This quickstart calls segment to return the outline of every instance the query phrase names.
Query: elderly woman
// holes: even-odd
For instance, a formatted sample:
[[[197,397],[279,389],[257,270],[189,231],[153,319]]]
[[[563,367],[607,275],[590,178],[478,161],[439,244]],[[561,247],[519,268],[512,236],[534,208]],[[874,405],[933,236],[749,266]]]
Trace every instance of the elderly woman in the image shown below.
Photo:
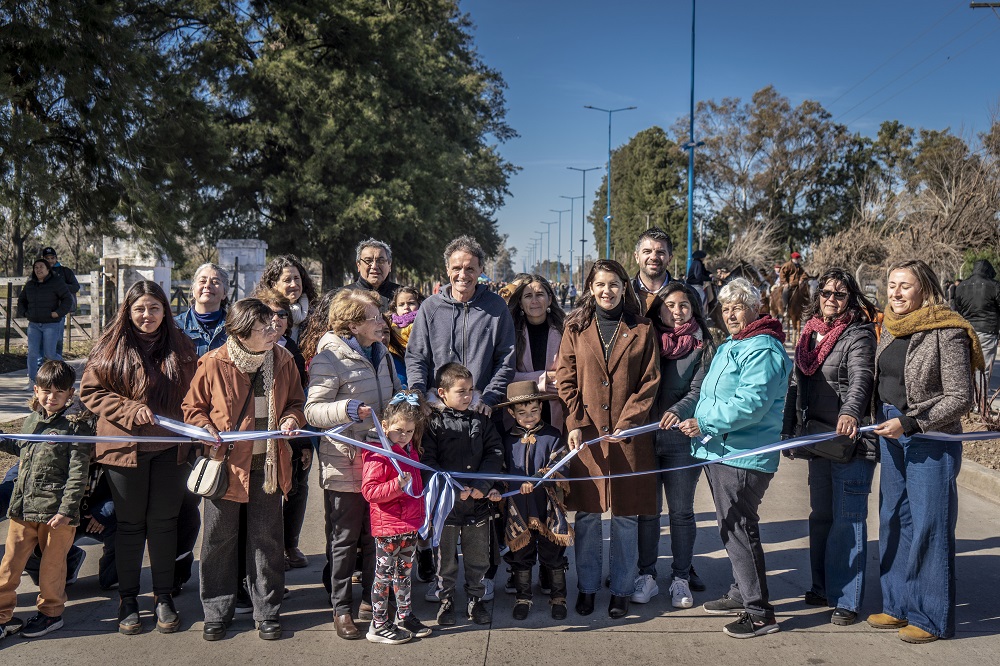
[[[171,437],[175,434],[156,425],[156,416],[183,419],[181,404],[198,362],[193,344],[169,316],[169,302],[161,287],[152,281],[139,281],[127,290],[122,306],[93,349],[81,380],[81,403],[98,416],[97,436]],[[129,442],[109,441],[96,443],[96,461],[101,463],[113,496],[117,518],[116,563],[119,581],[119,632],[130,635],[142,632],[138,603],[143,554],[148,542],[157,629],[163,634],[178,630],[180,621],[172,600],[178,539],[178,518],[185,491],[190,445],[155,441]]]
[[[614,260],[597,260],[588,275],[580,307],[568,317],[555,371],[559,396],[565,403],[569,446],[575,450],[591,439],[608,437],[600,442],[583,448],[570,464],[569,476],[583,477],[621,474],[655,469],[652,437],[646,435],[624,440],[615,436],[618,432],[649,423],[660,376],[658,348],[651,322],[639,315],[639,303],[624,268]],[[580,616],[593,613],[596,594],[601,586],[603,561],[602,512],[612,510],[609,562],[611,577],[611,598],[608,611],[610,618],[619,619],[627,616],[636,578],[638,515],[655,506],[656,478],[650,474],[633,477],[573,482],[566,507],[575,511],[575,557],[579,595],[575,607]]]
[[[835,607],[830,622],[843,626],[855,623],[864,595],[867,554],[867,524],[868,500],[877,460],[877,449],[858,439],[858,429],[868,415],[872,396],[876,339],[872,321],[876,313],[875,307],[861,291],[852,275],[843,269],[833,268],[820,276],[818,289],[807,311],[808,319],[796,346],[794,370],[785,400],[783,437],[835,431],[848,450],[835,460],[828,456],[841,451],[830,451],[825,456],[808,449],[793,450],[790,455],[807,458],[810,501],[809,533],[812,585],[805,595],[807,604]]]
[[[281,255],[270,261],[263,271],[260,282],[260,287],[275,289],[288,299],[290,306],[289,310],[291,315],[288,336],[297,342],[301,325],[306,321],[309,313],[310,302],[316,302],[317,292],[307,271],[297,258],[291,255]]]
[[[705,378],[693,418],[683,421],[678,428],[687,436],[695,439],[692,445],[694,458],[710,461],[779,441],[784,403],[791,363],[783,347],[784,336],[779,322],[768,315],[758,317],[761,301],[760,293],[744,278],[736,278],[721,289],[718,296],[724,321],[730,336],[718,349]],[[706,614],[739,615],[739,619],[725,626],[724,633],[735,638],[749,638],[778,631],[773,608],[769,602],[763,549],[760,538],[758,508],[778,465],[779,453],[748,456],[706,466],[706,473],[716,507],[720,534],[731,563],[734,581],[728,593],[718,600],[703,604]]]
[[[271,439],[230,443],[227,467],[228,489],[221,498],[205,502],[204,530],[201,557],[201,594],[204,616],[203,639],[213,641],[223,638],[235,612],[239,584],[238,561],[241,510],[246,504],[247,520],[246,543],[248,588],[260,639],[275,640],[281,638],[280,609],[284,591],[284,558],[282,520],[282,498],[291,488],[291,451],[287,441]],[[232,305],[226,319],[227,344],[204,355],[182,405],[186,422],[206,429],[215,437],[221,431],[293,431],[305,422],[302,410],[304,399],[299,373],[290,354],[275,344],[277,333],[270,309],[257,299],[247,298]],[[227,446],[211,446],[209,455],[223,459]]]
[[[225,327],[226,309],[228,302],[227,292],[229,284],[229,275],[224,269],[213,263],[205,263],[197,268],[193,276],[191,291],[192,305],[190,309],[176,317],[175,321],[194,342],[199,356],[222,346],[226,339]]]
[[[888,305],[875,358],[875,381],[881,455],[879,537],[883,612],[868,617],[868,624],[879,629],[898,629],[901,640],[912,643],[925,643],[955,635],[955,531],[958,512],[956,480],[962,460],[962,443],[927,439],[920,435],[927,432],[962,433],[961,418],[973,405],[972,371],[984,368],[983,356],[976,333],[969,323],[945,304],[938,276],[921,260],[912,260],[891,265],[887,275]]]
[[[63,360],[57,349],[64,329],[64,318],[73,308],[73,300],[68,288],[63,279],[52,272],[46,260],[40,258],[34,262],[31,275],[19,295],[17,305],[17,316],[28,318],[28,342],[27,367],[29,380],[28,385],[29,391],[33,386],[37,372],[45,360]]]
[[[385,322],[380,312],[382,302],[378,292],[346,289],[336,293],[330,307],[328,324],[330,331],[320,339],[317,354],[311,361],[306,416],[310,424],[325,429],[347,423],[353,424],[343,434],[361,442],[391,398],[401,387],[388,352],[382,341]],[[371,620],[371,594],[375,566],[374,540],[371,533],[368,505],[361,492],[363,478],[361,457],[353,446],[323,436],[319,446],[320,481],[324,494],[329,579],[336,632],[342,638],[351,640],[363,637],[352,619],[352,577],[357,559],[357,547],[362,549],[362,576],[363,598],[358,619]]]

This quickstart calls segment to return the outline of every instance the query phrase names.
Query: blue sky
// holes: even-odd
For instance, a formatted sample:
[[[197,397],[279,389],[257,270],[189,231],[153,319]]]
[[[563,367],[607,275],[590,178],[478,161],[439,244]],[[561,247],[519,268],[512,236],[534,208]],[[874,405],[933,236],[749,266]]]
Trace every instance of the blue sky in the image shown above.
[[[805,99],[817,100],[851,130],[871,135],[883,120],[894,119],[911,126],[952,130],[967,135],[987,128],[991,111],[1000,101],[1000,18],[989,9],[970,9],[968,0],[843,0],[828,3],[776,0],[697,0],[696,99],[749,98],[756,90],[772,84],[795,105]],[[569,209],[570,201],[559,197],[582,195],[582,175],[566,167],[603,167],[588,173],[585,207],[589,210],[607,160],[607,114],[584,109],[587,104],[608,109],[635,105],[639,109],[613,114],[612,141],[616,147],[647,127],[659,125],[667,129],[688,110],[690,90],[691,0],[462,0],[460,6],[475,22],[475,46],[487,65],[500,71],[507,84],[508,122],[521,136],[500,147],[505,158],[523,169],[510,181],[511,196],[497,214],[500,232],[510,235],[509,245],[517,249],[518,270],[532,237],[546,228],[540,222],[559,219],[550,209]],[[562,261],[569,261],[569,213],[562,214]],[[575,259],[578,263],[581,214],[577,199],[573,229]],[[587,253],[593,253],[592,231],[587,228]],[[552,256],[557,250],[557,225],[553,225]]]

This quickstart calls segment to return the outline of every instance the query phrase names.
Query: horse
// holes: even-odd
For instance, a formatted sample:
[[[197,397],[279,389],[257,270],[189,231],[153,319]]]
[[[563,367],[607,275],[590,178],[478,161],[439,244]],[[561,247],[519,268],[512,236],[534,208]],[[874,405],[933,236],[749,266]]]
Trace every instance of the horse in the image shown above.
[[[764,273],[750,263],[739,260],[734,268],[728,272],[723,274],[722,278],[717,281],[717,287],[714,291],[718,294],[718,288],[737,278],[745,278],[760,291],[762,297],[760,314],[768,314],[768,304],[767,293],[771,290],[771,286]],[[716,298],[707,307],[707,317],[718,330],[725,332],[727,328],[721,313],[721,306]]]
[[[796,344],[801,328],[803,312],[818,287],[817,277],[805,275],[790,293],[787,313],[784,309],[782,297],[782,289],[777,287],[772,290],[770,296],[770,306],[772,314],[781,320],[784,326],[787,341],[791,344]]]

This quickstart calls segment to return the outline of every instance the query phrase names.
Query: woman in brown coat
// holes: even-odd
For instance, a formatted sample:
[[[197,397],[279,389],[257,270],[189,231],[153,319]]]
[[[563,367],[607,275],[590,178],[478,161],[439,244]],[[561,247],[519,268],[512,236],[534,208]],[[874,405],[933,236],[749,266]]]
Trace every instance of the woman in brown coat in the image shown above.
[[[556,369],[556,380],[560,397],[565,402],[569,446],[576,450],[585,441],[649,423],[659,380],[659,362],[656,338],[649,320],[639,316],[639,305],[624,268],[616,261],[598,260],[588,276],[580,306],[567,320]],[[633,477],[572,483],[567,505],[575,512],[575,554],[579,595],[575,608],[581,616],[593,613],[595,596],[600,587],[603,567],[601,513],[612,510],[610,555],[611,587],[610,617],[617,619],[626,616],[637,572],[637,515],[649,513],[656,503],[655,474]],[[570,477],[581,477],[628,473],[656,469],[651,434],[630,439],[610,438],[585,448],[570,462]]]
[[[128,290],[119,311],[94,348],[81,381],[81,403],[98,416],[97,436],[173,437],[173,433],[155,425],[155,415],[182,419],[181,403],[196,366],[197,356],[194,344],[169,315],[169,302],[159,284],[140,280]],[[184,494],[190,445],[168,442],[108,442],[96,444],[96,460],[104,466],[114,501],[118,523],[116,542],[116,563],[119,581],[119,632],[134,635],[142,631],[137,601],[143,555],[148,541],[158,631],[165,634],[176,631],[180,622],[172,600],[177,542],[177,520]]]
[[[284,590],[284,554],[282,498],[291,488],[291,449],[286,439],[233,442],[228,447],[228,491],[219,499],[205,502],[201,558],[201,593],[205,622],[202,638],[213,641],[223,638],[234,615],[238,588],[238,559],[242,504],[246,504],[246,544],[248,585],[259,636],[267,641],[281,638],[279,612]],[[260,431],[282,430],[287,434],[306,422],[302,410],[305,400],[298,370],[290,353],[276,344],[277,330],[270,307],[250,297],[237,302],[226,315],[227,344],[204,355],[183,403],[185,422],[207,429],[215,437],[219,431],[253,430]],[[211,456],[222,459],[226,446],[212,447]]]

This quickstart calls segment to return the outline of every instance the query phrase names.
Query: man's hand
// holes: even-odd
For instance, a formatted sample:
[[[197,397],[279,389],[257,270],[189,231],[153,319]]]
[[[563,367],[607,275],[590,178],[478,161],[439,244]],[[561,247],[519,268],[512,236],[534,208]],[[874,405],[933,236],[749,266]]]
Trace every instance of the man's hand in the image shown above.
[[[523,482],[520,487],[520,493],[524,495],[530,494],[534,491],[535,487],[534,483],[528,482]]]
[[[93,517],[89,517],[89,521],[85,529],[86,532],[90,534],[101,534],[105,530],[104,526]]]
[[[71,521],[69,517],[62,514],[57,514],[47,521],[48,526],[54,529],[70,525]]]
[[[460,500],[465,500],[469,499],[470,495],[471,495],[472,489],[466,486],[459,495]]]
[[[485,496],[481,491],[475,488],[472,488],[470,494],[471,498],[476,500],[484,498]]]
[[[838,419],[836,429],[837,435],[845,435],[856,439],[858,432],[858,422],[854,417],[847,415],[841,415]]]

